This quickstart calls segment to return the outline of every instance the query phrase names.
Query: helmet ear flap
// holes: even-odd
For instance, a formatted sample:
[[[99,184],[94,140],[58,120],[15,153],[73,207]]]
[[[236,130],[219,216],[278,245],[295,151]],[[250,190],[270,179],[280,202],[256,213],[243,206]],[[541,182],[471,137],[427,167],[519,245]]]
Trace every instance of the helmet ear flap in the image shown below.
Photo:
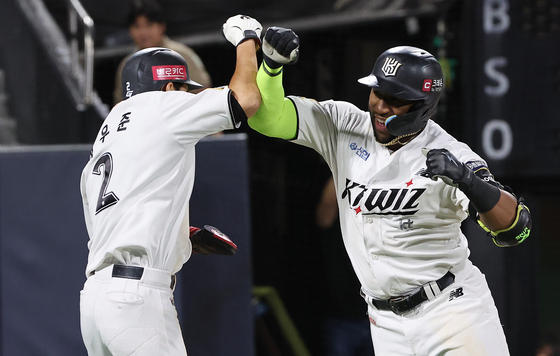
[[[413,105],[409,111],[403,115],[395,116],[390,120],[386,120],[386,127],[391,134],[396,137],[413,134],[421,130],[426,124],[428,120],[433,114],[437,105],[437,102],[427,106],[422,103]],[[417,106],[416,110],[412,109]]]
[[[422,110],[424,108],[423,112],[427,111],[428,107],[425,106],[424,101],[415,101],[411,107],[410,106],[409,112],[418,111]]]

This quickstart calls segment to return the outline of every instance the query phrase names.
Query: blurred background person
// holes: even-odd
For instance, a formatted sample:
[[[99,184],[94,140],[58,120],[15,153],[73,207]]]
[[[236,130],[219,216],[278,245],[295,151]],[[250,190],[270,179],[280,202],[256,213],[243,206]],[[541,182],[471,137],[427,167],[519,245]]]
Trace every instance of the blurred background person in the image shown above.
[[[560,356],[560,324],[556,324],[546,329],[541,337],[541,339],[535,355],[538,356]]]
[[[166,24],[163,9],[157,1],[153,0],[134,0],[132,3],[127,15],[127,22],[129,34],[137,48],[134,52],[150,47],[163,47],[171,49],[177,52],[186,60],[189,70],[190,78],[206,87],[212,87],[211,77],[206,70],[202,61],[193,49],[181,43],[171,40],[166,34]],[[121,82],[122,70],[126,61],[132,53],[122,60],[119,65],[115,77],[115,88],[113,94],[114,105],[122,100],[122,86]]]

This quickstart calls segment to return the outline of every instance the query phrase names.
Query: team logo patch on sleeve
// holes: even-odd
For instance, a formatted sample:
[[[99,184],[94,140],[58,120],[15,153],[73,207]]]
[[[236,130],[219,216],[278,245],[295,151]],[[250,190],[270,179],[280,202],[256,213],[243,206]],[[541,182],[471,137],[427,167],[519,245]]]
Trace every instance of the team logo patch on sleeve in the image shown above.
[[[495,181],[494,177],[488,168],[485,162],[480,160],[475,161],[469,161],[464,164],[475,173],[475,175],[486,182],[490,183],[499,187],[503,187],[500,183]]]
[[[485,162],[480,160],[476,160],[478,161],[469,161],[465,163],[466,166],[474,172],[476,172],[481,169],[487,169],[488,171],[488,168]]]

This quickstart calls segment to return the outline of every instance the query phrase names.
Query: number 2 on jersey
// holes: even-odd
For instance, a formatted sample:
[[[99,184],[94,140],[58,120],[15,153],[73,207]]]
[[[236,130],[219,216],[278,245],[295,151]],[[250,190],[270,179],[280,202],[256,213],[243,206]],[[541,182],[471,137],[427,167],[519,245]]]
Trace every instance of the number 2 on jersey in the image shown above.
[[[115,204],[119,201],[118,197],[111,191],[107,193],[107,187],[109,183],[113,168],[113,160],[111,154],[107,152],[101,155],[101,156],[94,165],[92,173],[96,175],[100,175],[103,173],[103,180],[99,194],[96,207],[96,214],[109,207]],[[102,166],[104,167],[103,171],[100,168]]]

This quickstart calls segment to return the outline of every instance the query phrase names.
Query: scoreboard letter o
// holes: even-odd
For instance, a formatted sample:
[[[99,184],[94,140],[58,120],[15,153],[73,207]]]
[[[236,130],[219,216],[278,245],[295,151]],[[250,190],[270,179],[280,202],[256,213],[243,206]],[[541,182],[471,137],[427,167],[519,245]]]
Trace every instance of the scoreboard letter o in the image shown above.
[[[495,160],[502,160],[508,157],[511,152],[513,144],[513,137],[511,127],[506,121],[500,120],[491,120],[485,124],[482,133],[482,143],[483,149],[488,158]],[[501,135],[501,147],[495,147],[493,143],[493,136],[498,133]]]

